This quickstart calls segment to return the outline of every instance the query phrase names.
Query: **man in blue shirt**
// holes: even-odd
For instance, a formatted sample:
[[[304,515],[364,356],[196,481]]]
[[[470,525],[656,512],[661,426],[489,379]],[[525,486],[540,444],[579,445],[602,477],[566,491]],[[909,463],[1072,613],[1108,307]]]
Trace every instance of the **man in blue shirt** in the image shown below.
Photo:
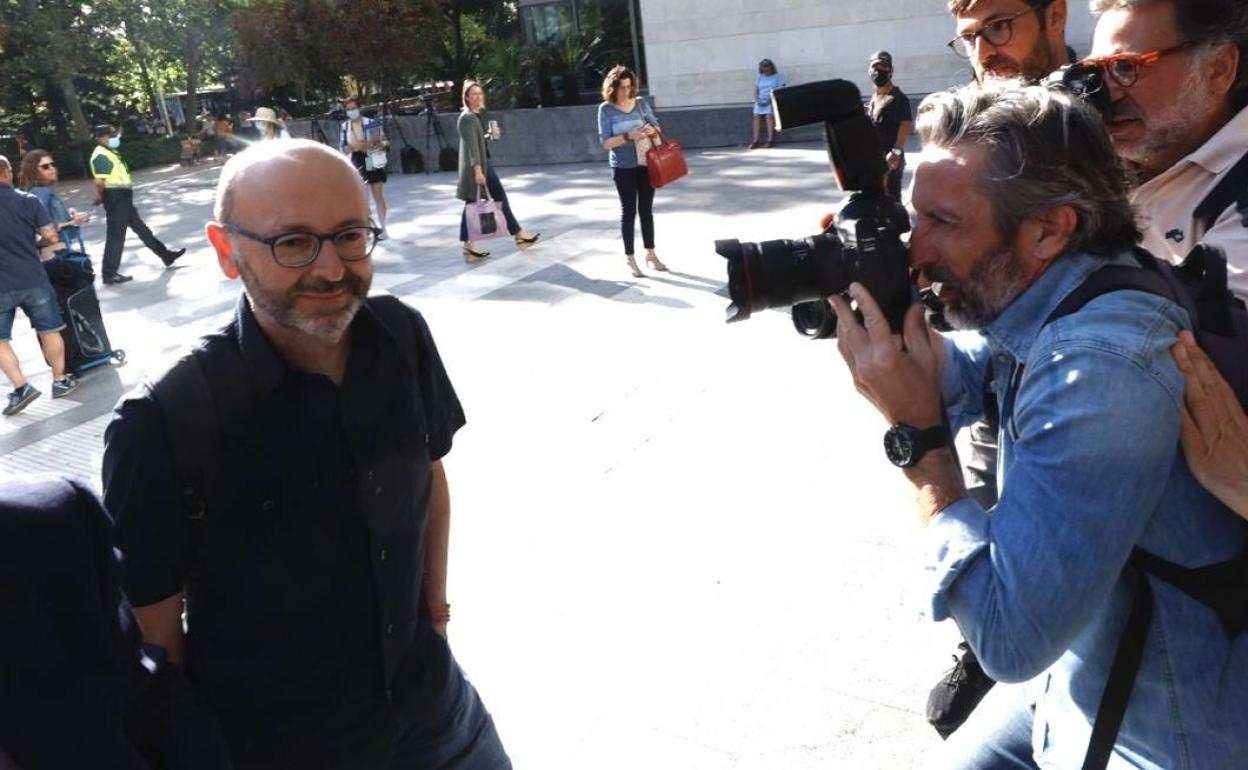
[[[1100,117],[1071,96],[1035,87],[1005,90],[969,88],[928,98],[918,113],[924,151],[914,177],[911,261],[937,288],[956,331],[947,340],[929,331],[919,306],[910,309],[901,338],[893,336],[872,298],[857,284],[850,290],[865,315],[861,324],[838,297],[839,346],[859,388],[891,424],[884,443],[889,456],[915,488],[932,554],[927,568],[934,619],[953,618],[998,686],[944,746],[936,768],[1072,768],[1081,766],[1126,617],[1141,580],[1152,585],[1154,614],[1140,668],[1111,758],[1114,768],[1248,767],[1248,639],[1230,636],[1212,609],[1126,565],[1134,547],[1191,568],[1233,559],[1244,549],[1244,524],[1196,482],[1177,450],[1183,380],[1169,352],[1180,331],[1191,327],[1185,313],[1163,297],[1131,291],[1105,293],[1071,315],[1045,323],[1058,304],[1102,264],[1131,264],[1130,250],[1139,239],[1124,173]],[[997,375],[992,384],[1001,415],[998,504],[988,511],[967,495],[947,435],[982,414],[984,374],[990,359]]]
[[[7,158],[0,156],[0,369],[14,386],[1,413],[7,417],[20,412],[42,393],[25,379],[10,343],[17,308],[21,308],[38,334],[40,345],[53,373],[52,393],[54,398],[66,395],[76,387],[76,381],[65,372],[65,348],[60,332],[65,327],[56,297],[39,258],[38,246],[60,243],[59,236],[44,207],[36,196],[14,189],[12,167]]]

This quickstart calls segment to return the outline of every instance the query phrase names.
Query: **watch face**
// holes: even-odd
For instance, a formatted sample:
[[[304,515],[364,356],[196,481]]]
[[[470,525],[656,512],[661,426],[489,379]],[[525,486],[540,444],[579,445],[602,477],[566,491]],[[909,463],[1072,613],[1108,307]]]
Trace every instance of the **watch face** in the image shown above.
[[[886,433],[884,437],[884,446],[887,457],[894,465],[901,467],[907,467],[913,463],[915,448],[914,438],[910,431],[904,426],[893,426]]]

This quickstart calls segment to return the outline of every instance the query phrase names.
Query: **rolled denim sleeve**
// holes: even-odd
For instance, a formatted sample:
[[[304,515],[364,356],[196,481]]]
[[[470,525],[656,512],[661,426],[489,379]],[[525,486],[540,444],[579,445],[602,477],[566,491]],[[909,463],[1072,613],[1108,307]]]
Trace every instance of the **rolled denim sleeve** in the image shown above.
[[[1182,387],[1166,351],[1167,341],[1159,335],[1142,355],[1127,355],[1122,349],[1088,344],[1038,346],[1027,362],[1012,415],[1003,415],[1008,458],[999,501],[990,515],[971,500],[961,500],[943,511],[928,527],[930,562],[927,568],[933,618],[953,617],[992,678],[1007,682],[1031,679],[1056,661],[1106,602],[1135,544],[1157,510],[1175,458],[1178,436],[1178,399]]]

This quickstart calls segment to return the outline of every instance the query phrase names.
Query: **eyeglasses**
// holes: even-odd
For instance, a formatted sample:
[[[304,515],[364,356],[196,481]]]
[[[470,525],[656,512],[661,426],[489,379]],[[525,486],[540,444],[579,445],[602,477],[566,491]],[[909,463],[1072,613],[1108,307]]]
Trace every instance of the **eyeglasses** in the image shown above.
[[[55,162],[47,162],[38,164],[38,168],[42,170],[46,170],[56,168]]]
[[[289,268],[300,268],[311,264],[316,260],[325,241],[332,241],[340,259],[347,261],[360,261],[368,258],[376,245],[381,229],[370,226],[352,226],[327,235],[302,232],[289,232],[270,237],[258,235],[228,222],[225,227],[228,231],[269,246],[274,260],[281,266]]]
[[[1052,0],[1041,0],[1030,4],[1023,10],[1009,16],[992,20],[983,25],[979,30],[961,34],[949,41],[947,45],[960,57],[970,59],[975,55],[978,41],[981,37],[991,45],[995,47],[1001,47],[1007,45],[1013,37],[1013,20],[1047,6]]]
[[[1155,63],[1166,56],[1194,46],[1194,41],[1186,41],[1169,47],[1140,54],[1122,53],[1101,57],[1091,57],[1084,59],[1079,63],[1101,69],[1123,87],[1130,87],[1137,81],[1141,67]]]

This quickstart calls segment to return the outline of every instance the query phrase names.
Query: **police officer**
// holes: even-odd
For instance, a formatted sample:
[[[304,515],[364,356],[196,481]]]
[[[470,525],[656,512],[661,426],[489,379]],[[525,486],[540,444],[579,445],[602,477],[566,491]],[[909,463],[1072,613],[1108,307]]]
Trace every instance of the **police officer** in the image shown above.
[[[167,267],[184,254],[186,249],[171,250],[153,234],[134,208],[131,177],[125,164],[115,151],[120,146],[121,138],[112,126],[100,125],[93,130],[98,145],[89,160],[96,191],[94,205],[103,204],[107,217],[107,237],[102,263],[103,283],[118,284],[132,280],[131,276],[120,274],[119,269],[127,228],[132,229],[147,247],[155,253]]]

